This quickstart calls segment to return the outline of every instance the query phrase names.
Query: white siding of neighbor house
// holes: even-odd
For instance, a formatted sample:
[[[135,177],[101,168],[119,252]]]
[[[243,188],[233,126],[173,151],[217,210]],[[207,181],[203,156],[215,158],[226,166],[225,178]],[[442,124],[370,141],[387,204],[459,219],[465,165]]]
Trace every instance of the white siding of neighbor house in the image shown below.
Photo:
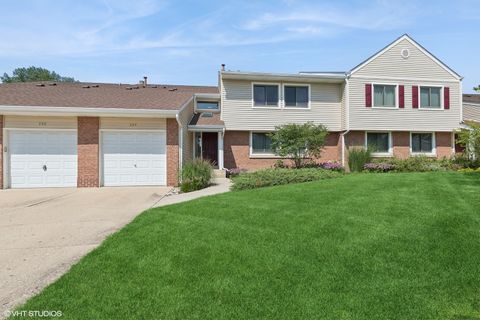
[[[461,88],[460,81],[448,71],[406,39],[404,39],[363,66],[353,72],[349,81],[349,101],[350,105],[349,118],[349,130],[387,130],[410,131],[451,131],[460,127],[461,117]],[[365,106],[365,87],[366,83],[375,84],[392,84],[404,86],[404,97],[405,105],[404,109],[378,109]],[[412,109],[412,86],[430,86],[428,85],[450,87],[450,109],[446,110]],[[401,56],[401,51],[404,47],[410,50],[410,56],[406,59]]]
[[[461,111],[460,98],[460,87],[458,82],[437,82],[399,81],[390,83],[395,84],[404,85],[404,96],[405,108],[379,109],[365,106],[365,84],[375,82],[370,80],[352,78],[350,81],[350,104],[349,121],[351,130],[386,130],[409,131],[415,130],[422,131],[451,131],[460,127],[460,115]],[[412,86],[421,86],[423,85],[443,85],[450,88],[450,109],[446,110],[436,110],[412,109]]]
[[[5,116],[5,128],[18,128],[27,129],[25,128],[34,129],[77,129],[77,117],[67,117],[33,116]]]
[[[100,129],[108,129],[131,130],[166,130],[166,118],[128,118],[120,117],[118,118],[100,118]]]
[[[474,104],[464,103],[463,106],[463,118],[465,121],[472,120],[480,123],[480,104]]]
[[[404,39],[380,55],[354,72],[355,76],[378,77],[387,77],[391,76],[403,78],[420,78],[456,81],[456,77],[439,65],[431,58],[416,47],[413,43],[406,39]],[[401,49],[408,49],[411,55],[406,59],[401,56]]]
[[[342,84],[324,83],[310,83],[311,109],[287,109],[280,107],[278,109],[268,108],[252,108],[253,91],[252,88],[252,81],[248,80],[242,80],[222,79],[221,94],[222,99],[221,116],[227,130],[249,130],[270,131],[274,130],[275,126],[287,123],[304,123],[308,121],[312,121],[317,124],[323,124],[331,131],[338,131],[342,129]],[[283,89],[278,99],[283,100]],[[267,83],[263,81],[257,81],[260,83]],[[278,84],[278,82],[272,82],[272,84]],[[305,84],[303,81],[297,84]]]
[[[180,112],[179,116],[179,120],[183,129],[182,132],[183,137],[182,154],[183,159],[182,161],[183,165],[186,161],[193,159],[193,139],[192,132],[188,132],[188,125],[193,116],[194,108],[194,100],[192,99],[184,109]]]

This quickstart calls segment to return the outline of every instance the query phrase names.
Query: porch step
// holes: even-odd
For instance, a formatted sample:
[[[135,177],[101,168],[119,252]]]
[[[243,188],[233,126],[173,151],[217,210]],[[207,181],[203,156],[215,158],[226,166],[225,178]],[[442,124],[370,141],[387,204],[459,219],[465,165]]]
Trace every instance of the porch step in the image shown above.
[[[214,177],[217,178],[226,178],[226,170],[214,169]]]

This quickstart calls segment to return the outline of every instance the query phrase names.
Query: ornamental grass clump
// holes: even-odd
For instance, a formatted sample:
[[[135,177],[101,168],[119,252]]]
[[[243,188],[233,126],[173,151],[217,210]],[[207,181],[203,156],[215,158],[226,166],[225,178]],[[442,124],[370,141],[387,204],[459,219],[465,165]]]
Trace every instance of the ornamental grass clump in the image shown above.
[[[371,151],[371,150],[367,148],[354,148],[348,150],[348,160],[349,168],[351,172],[359,172],[363,171],[365,164],[370,163],[372,158]]]
[[[180,188],[182,192],[189,192],[202,189],[208,187],[210,183],[213,176],[213,168],[212,164],[208,161],[200,159],[194,159],[194,160],[186,162],[183,167],[181,175],[181,180],[182,180]]]

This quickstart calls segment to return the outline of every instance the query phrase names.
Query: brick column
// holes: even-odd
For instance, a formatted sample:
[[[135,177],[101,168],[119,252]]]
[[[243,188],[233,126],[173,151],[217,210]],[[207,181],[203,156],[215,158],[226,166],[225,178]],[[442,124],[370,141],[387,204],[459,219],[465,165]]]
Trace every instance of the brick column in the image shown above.
[[[179,176],[179,147],[178,124],[175,118],[167,118],[167,131],[166,135],[167,145],[166,153],[167,163],[167,186],[178,186]]]
[[[393,152],[394,157],[402,159],[407,159],[410,155],[410,133],[408,132],[392,132]]]
[[[452,157],[453,153],[452,138],[452,132],[436,132],[435,135],[436,148],[437,156],[440,159],[444,157],[448,158]]]
[[[0,115],[0,189],[3,189],[3,154],[4,156],[3,147],[3,134],[4,120],[4,116],[2,115]]]
[[[78,117],[78,172],[77,187],[99,187],[99,117]]]

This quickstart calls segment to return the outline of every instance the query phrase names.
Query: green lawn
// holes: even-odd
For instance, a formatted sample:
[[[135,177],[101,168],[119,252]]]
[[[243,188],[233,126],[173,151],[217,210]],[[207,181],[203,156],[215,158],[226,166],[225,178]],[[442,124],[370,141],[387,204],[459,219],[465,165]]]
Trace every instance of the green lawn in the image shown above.
[[[352,174],[341,178],[301,184],[229,193],[147,211],[72,268],[66,275],[23,306],[22,310],[62,310],[63,319],[376,319],[480,319],[480,176],[455,173],[414,173],[410,174]]]

